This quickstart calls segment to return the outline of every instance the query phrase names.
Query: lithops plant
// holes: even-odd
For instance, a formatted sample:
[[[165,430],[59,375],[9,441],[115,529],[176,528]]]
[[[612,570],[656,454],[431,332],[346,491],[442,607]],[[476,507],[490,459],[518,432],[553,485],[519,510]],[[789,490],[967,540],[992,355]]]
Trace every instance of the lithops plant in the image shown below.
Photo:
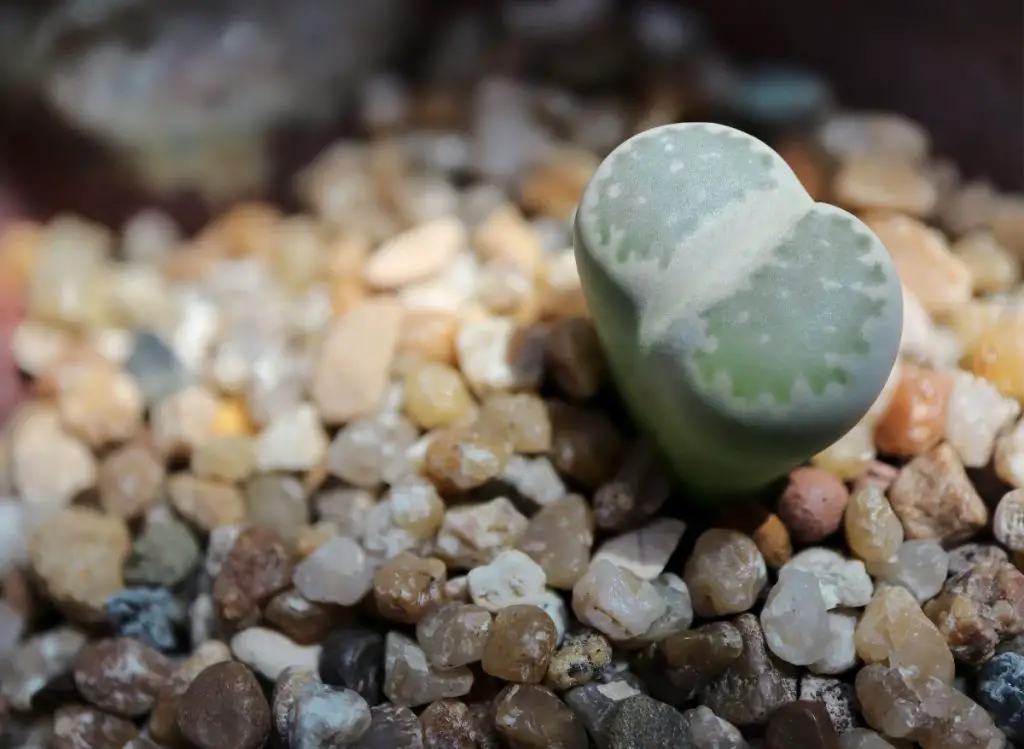
[[[897,355],[902,325],[902,295],[898,278],[885,247],[861,221],[837,207],[813,201],[786,163],[766,144],[734,128],[708,123],[683,123],[653,128],[624,141],[604,161],[583,193],[574,222],[575,255],[587,301],[621,395],[638,422],[662,450],[679,479],[702,497],[756,490],[836,441],[864,415],[885,383]]]

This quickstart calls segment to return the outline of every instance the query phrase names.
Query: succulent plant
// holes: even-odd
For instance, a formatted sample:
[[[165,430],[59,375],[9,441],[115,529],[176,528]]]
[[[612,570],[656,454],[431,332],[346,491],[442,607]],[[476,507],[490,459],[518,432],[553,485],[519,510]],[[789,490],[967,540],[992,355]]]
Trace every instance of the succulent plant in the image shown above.
[[[631,137],[607,155],[584,192],[574,222],[575,253],[585,296],[621,396],[641,427],[661,449],[675,475],[699,497],[755,491],[837,440],[865,414],[886,382],[898,352],[902,326],[902,292],[886,247],[860,220],[835,206],[814,202],[782,158],[763,142],[733,128],[705,122],[660,126]]]

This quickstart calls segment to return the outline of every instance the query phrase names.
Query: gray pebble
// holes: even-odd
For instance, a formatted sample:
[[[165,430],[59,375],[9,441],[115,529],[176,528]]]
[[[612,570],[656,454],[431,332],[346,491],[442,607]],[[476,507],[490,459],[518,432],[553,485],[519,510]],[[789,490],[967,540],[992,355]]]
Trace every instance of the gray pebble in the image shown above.
[[[331,688],[317,683],[312,689],[304,690],[298,695],[293,709],[290,730],[290,749],[333,749],[339,746],[345,746],[363,736],[371,726],[370,708],[362,697],[352,690]]]
[[[680,739],[686,736],[687,723],[682,714],[674,708],[645,695],[638,695],[624,700],[608,723],[605,730],[605,746],[609,749],[657,749],[661,747],[686,747],[686,743],[681,743]]]
[[[837,733],[841,735],[863,724],[858,718],[859,710],[854,685],[837,679],[804,674],[800,682],[799,699],[820,702],[824,705]]]
[[[124,365],[125,370],[136,378],[147,404],[153,404],[184,388],[189,382],[190,376],[184,364],[166,342],[157,334],[145,331],[136,333],[131,351]]]
[[[605,684],[590,683],[568,690],[563,696],[564,700],[581,721],[589,734],[599,747],[605,748],[605,728],[621,704],[628,699],[641,695],[641,692],[632,685],[622,680]]]
[[[143,585],[173,587],[185,579],[197,566],[200,556],[200,548],[190,529],[180,521],[168,518],[149,525],[134,542],[131,555],[125,566],[125,581],[130,585]]]

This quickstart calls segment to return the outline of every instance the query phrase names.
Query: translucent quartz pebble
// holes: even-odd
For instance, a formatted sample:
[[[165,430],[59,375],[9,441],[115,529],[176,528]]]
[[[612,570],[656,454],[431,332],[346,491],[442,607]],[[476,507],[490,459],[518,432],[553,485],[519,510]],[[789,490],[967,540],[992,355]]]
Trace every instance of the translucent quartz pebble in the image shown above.
[[[829,628],[826,603],[817,579],[811,573],[796,569],[784,575],[770,592],[760,616],[767,644],[774,654],[793,665],[805,665],[815,662],[824,656],[829,642]]]
[[[949,568],[949,555],[938,542],[928,539],[907,541],[902,544],[893,558],[887,561],[869,564],[868,569],[873,576],[888,583],[903,586],[912,593],[920,604],[938,595],[945,581]]]

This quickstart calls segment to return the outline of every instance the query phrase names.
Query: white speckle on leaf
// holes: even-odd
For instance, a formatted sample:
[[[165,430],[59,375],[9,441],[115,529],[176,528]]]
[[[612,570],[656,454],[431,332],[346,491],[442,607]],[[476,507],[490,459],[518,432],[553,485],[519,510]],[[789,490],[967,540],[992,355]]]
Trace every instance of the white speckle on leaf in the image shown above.
[[[607,196],[612,199],[616,199],[622,196],[622,186],[618,183],[614,183],[609,186],[607,190]]]

